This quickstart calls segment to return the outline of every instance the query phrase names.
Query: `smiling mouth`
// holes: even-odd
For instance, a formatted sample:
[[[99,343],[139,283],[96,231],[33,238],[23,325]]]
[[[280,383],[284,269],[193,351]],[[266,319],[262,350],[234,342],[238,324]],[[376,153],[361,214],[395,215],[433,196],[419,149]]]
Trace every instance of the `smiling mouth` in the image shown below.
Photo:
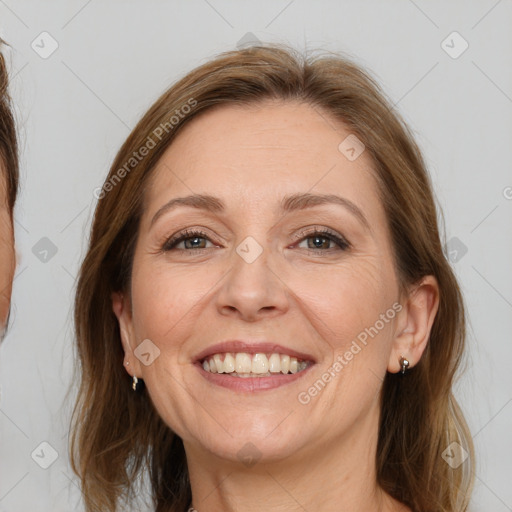
[[[313,364],[313,361],[302,360],[285,354],[275,353],[256,353],[252,354],[244,352],[229,352],[225,353],[218,353],[207,357],[200,361],[201,366],[206,372],[214,374],[225,374],[232,377],[247,378],[268,377],[274,375],[283,375],[300,373]]]

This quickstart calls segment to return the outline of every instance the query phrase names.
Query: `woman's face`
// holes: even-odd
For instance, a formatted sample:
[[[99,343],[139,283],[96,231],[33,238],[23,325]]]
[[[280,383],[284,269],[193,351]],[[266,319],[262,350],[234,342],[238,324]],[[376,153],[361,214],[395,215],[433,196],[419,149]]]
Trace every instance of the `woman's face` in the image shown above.
[[[13,227],[8,204],[7,189],[7,185],[4,171],[2,167],[2,163],[0,163],[0,340],[5,328],[9,310],[12,286],[12,282],[15,268],[15,257]]]
[[[379,406],[378,393],[387,370],[398,371],[398,356],[393,343],[401,322],[398,287],[384,210],[380,202],[369,155],[350,137],[351,131],[325,113],[301,103],[266,102],[254,107],[226,106],[205,113],[186,126],[161,159],[147,191],[133,263],[131,297],[114,296],[114,310],[119,318],[129,373],[143,378],[155,407],[165,421],[184,441],[187,451],[202,450],[231,460],[257,456],[268,460],[308,454],[330,446],[335,438],[356,439],[367,452],[368,434],[377,432]],[[254,376],[257,371],[270,376]]]

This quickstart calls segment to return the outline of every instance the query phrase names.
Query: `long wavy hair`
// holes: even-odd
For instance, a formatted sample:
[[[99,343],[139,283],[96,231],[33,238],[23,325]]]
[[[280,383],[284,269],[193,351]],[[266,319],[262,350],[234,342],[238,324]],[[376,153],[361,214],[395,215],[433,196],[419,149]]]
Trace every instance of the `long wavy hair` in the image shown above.
[[[465,345],[465,308],[459,286],[443,250],[432,185],[419,149],[411,133],[375,80],[351,60],[336,54],[305,56],[284,46],[264,45],[224,53],[195,69],[167,90],[140,120],[119,151],[99,195],[87,253],[80,271],[75,300],[75,322],[80,381],[71,440],[72,466],[80,478],[87,512],[118,510],[120,500],[134,495],[134,482],[147,471],[156,512],[183,512],[192,499],[183,443],[160,418],[147,393],[132,393],[129,376],[123,367],[123,354],[118,323],[112,309],[111,292],[128,292],[134,251],[147,181],[163,153],[184,126],[203,111],[226,104],[248,105],[270,99],[302,101],[344,123],[364,144],[373,161],[373,169],[391,233],[395,267],[402,291],[419,282],[426,275],[434,275],[439,284],[440,303],[427,347],[419,363],[404,376],[387,373],[381,392],[381,410],[376,463],[378,483],[386,492],[416,512],[459,512],[467,510],[473,478],[473,448],[470,433],[452,392],[454,378],[463,357]],[[471,456],[455,470],[444,461],[442,453],[453,442],[459,443]]]

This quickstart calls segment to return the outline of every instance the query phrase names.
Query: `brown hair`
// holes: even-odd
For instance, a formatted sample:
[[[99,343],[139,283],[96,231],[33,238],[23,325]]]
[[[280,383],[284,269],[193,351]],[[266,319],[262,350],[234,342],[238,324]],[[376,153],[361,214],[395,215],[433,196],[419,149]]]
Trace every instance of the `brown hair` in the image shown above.
[[[8,76],[5,59],[0,51],[0,172],[5,175],[7,195],[7,205],[12,216],[12,212],[17,194],[18,188],[19,171],[17,139],[14,118],[12,112],[10,100],[8,93]],[[5,43],[0,38],[0,47]]]
[[[390,228],[396,268],[402,291],[419,282],[425,275],[435,275],[440,287],[440,305],[425,352],[419,363],[404,376],[387,373],[382,389],[381,414],[376,462],[378,482],[385,491],[415,511],[458,512],[466,510],[473,478],[471,435],[452,393],[452,384],[465,347],[465,317],[463,300],[455,276],[443,251],[430,179],[414,138],[373,79],[359,67],[341,56],[333,55],[306,58],[287,48],[264,45],[223,54],[194,70],[165,92],[141,119],[119,151],[106,181],[111,186],[103,191],[95,212],[89,249],[80,271],[75,304],[75,322],[81,377],[72,441],[73,467],[81,478],[87,511],[114,510],[119,499],[134,493],[132,482],[147,467],[156,511],[183,512],[192,499],[183,444],[159,417],[146,392],[132,393],[129,377],[123,367],[123,353],[117,319],[112,312],[111,295],[113,291],[129,292],[131,267],[143,205],[144,189],[160,157],[179,131],[194,117],[212,107],[225,104],[250,104],[267,99],[297,100],[311,105],[343,122],[365,145],[374,162],[374,171]],[[442,459],[442,451],[455,440],[471,454],[471,458],[454,470]],[[162,132],[161,141],[142,159],[126,164],[157,133]],[[194,108],[174,124],[168,119],[188,104]],[[122,182],[114,180],[122,173]]]

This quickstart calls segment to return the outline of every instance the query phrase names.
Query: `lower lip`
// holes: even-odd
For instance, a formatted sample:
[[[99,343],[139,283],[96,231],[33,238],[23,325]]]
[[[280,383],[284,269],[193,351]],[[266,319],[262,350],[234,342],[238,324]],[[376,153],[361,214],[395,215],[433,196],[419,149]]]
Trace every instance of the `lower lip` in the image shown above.
[[[303,370],[294,374],[278,374],[266,377],[252,377],[248,378],[236,377],[232,377],[226,374],[212,373],[205,371],[201,364],[197,363],[196,366],[204,378],[213,384],[239,392],[256,392],[274,389],[292,383],[307,374],[314,364],[312,364]]]

